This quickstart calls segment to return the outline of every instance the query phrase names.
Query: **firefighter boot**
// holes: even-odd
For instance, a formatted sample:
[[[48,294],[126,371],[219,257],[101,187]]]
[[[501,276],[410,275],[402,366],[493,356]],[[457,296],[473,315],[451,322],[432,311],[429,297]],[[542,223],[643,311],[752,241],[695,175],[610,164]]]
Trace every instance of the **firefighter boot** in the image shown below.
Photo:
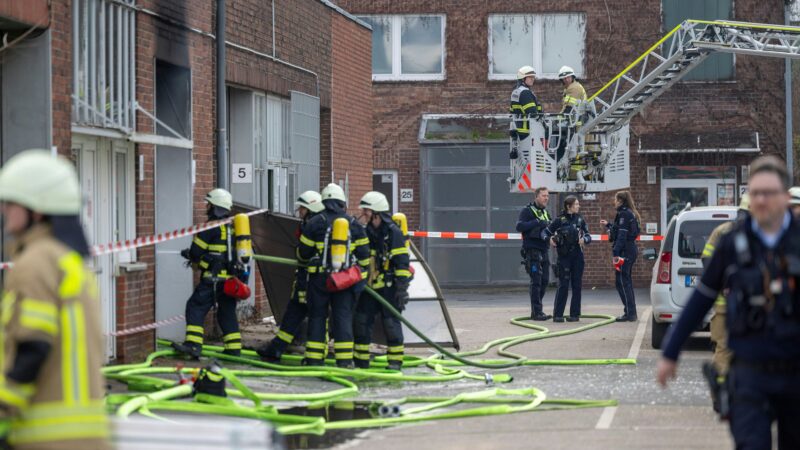
[[[199,359],[202,353],[202,345],[197,343],[188,342],[178,343],[174,342],[172,345],[173,349],[178,352],[193,359]]]

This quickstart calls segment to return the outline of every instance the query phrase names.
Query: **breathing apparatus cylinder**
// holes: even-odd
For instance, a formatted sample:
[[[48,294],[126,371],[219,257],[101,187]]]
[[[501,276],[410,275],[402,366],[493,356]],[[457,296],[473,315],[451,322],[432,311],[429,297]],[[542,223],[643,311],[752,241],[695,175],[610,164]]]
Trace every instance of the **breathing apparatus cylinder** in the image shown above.
[[[331,264],[332,271],[339,271],[345,266],[348,250],[348,243],[349,221],[345,218],[341,217],[334,220],[332,226],[330,246]]]
[[[234,231],[236,243],[235,243],[237,258],[242,264],[248,264],[253,254],[252,247],[252,242],[251,238],[249,217],[244,214],[237,214],[234,218]]]
[[[405,246],[408,248],[410,244],[408,238],[408,223],[406,215],[403,213],[395,213],[392,217],[392,219],[397,225],[400,229],[405,240]]]

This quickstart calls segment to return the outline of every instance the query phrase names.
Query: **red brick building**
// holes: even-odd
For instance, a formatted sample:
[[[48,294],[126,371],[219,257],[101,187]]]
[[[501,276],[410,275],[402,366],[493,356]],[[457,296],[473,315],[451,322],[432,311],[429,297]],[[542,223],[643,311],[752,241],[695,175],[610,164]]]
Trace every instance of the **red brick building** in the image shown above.
[[[561,64],[573,66],[590,96],[683,19],[719,19],[784,24],[784,2],[745,0],[679,2],[674,0],[618,1],[404,1],[340,0],[340,5],[373,25],[374,166],[376,187],[405,194],[399,207],[409,216],[412,228],[439,231],[513,231],[518,208],[530,201],[530,195],[507,193],[505,178],[508,174],[507,138],[502,129],[493,137],[478,129],[467,141],[439,145],[427,138],[433,127],[445,134],[452,118],[473,114],[505,114],[516,68],[530,63],[540,73],[534,88],[547,113],[559,111],[562,89],[556,75]],[[643,233],[662,234],[670,216],[688,201],[711,204],[736,203],[746,181],[747,164],[760,153],[785,154],[784,60],[751,56],[714,55],[634,118],[630,124],[630,185],[641,213]],[[518,243],[495,241],[437,241],[430,239],[423,243],[427,258],[443,283],[456,285],[525,283],[525,275],[518,265]],[[597,242],[589,247],[585,282],[587,286],[613,286],[609,245]],[[600,218],[613,219],[612,191],[582,197],[582,211],[593,233],[601,233]],[[647,286],[653,263],[640,261],[635,268],[636,285]],[[654,247],[656,243],[642,243],[639,248]],[[559,201],[550,197],[554,211]]]
[[[2,123],[0,127],[3,161],[29,147],[51,148],[76,160],[86,201],[85,226],[93,244],[111,242],[173,230],[206,220],[204,195],[217,185],[216,74],[216,2],[198,1],[23,0],[0,3],[0,27],[12,44],[2,49]],[[306,189],[318,189],[331,180],[341,181],[350,194],[351,205],[371,186],[372,164],[371,131],[370,30],[367,25],[328,1],[306,0],[230,0],[226,2],[226,69],[229,158],[234,201],[291,214],[295,196]],[[183,239],[93,259],[92,263],[98,274],[106,331],[123,330],[180,315],[194,284],[191,272],[181,267],[178,251],[190,243]],[[155,331],[108,339],[108,357],[124,360],[137,359],[154,348]],[[254,299],[242,304],[242,316],[266,313],[264,291],[256,278]],[[158,329],[158,337],[180,338],[183,323]]]

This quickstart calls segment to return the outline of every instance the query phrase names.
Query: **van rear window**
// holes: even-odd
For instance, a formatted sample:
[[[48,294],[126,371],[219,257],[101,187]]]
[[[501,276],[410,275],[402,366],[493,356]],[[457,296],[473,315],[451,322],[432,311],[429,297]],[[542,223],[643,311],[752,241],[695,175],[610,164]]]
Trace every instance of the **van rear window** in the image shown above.
[[[705,220],[701,221],[686,221],[680,224],[678,236],[678,253],[681,258],[694,258],[699,259],[701,256],[706,243],[713,230],[719,225],[725,222],[720,220]]]

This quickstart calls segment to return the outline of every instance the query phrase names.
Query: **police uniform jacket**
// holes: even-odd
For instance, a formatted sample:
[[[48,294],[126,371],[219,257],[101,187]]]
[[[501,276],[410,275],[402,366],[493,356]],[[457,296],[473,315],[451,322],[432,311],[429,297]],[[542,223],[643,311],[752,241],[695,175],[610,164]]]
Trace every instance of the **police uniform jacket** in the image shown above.
[[[542,238],[548,240],[557,233],[565,235],[565,242],[557,248],[559,255],[572,255],[576,253],[582,253],[582,249],[579,240],[582,240],[583,244],[587,244],[591,242],[591,237],[586,222],[580,214],[562,214],[550,223],[550,224],[542,233]]]
[[[635,241],[640,233],[640,229],[638,221],[632,211],[624,206],[617,208],[617,213],[613,223],[607,225],[610,237],[613,242],[613,247],[612,252],[614,257],[630,257],[627,254],[632,247],[635,251]]]
[[[542,251],[547,251],[548,247],[548,242],[542,238],[541,233],[549,226],[551,219],[549,213],[545,208],[541,208],[533,202],[529,204],[520,211],[519,218],[515,229],[523,235],[523,249],[534,249]]]

